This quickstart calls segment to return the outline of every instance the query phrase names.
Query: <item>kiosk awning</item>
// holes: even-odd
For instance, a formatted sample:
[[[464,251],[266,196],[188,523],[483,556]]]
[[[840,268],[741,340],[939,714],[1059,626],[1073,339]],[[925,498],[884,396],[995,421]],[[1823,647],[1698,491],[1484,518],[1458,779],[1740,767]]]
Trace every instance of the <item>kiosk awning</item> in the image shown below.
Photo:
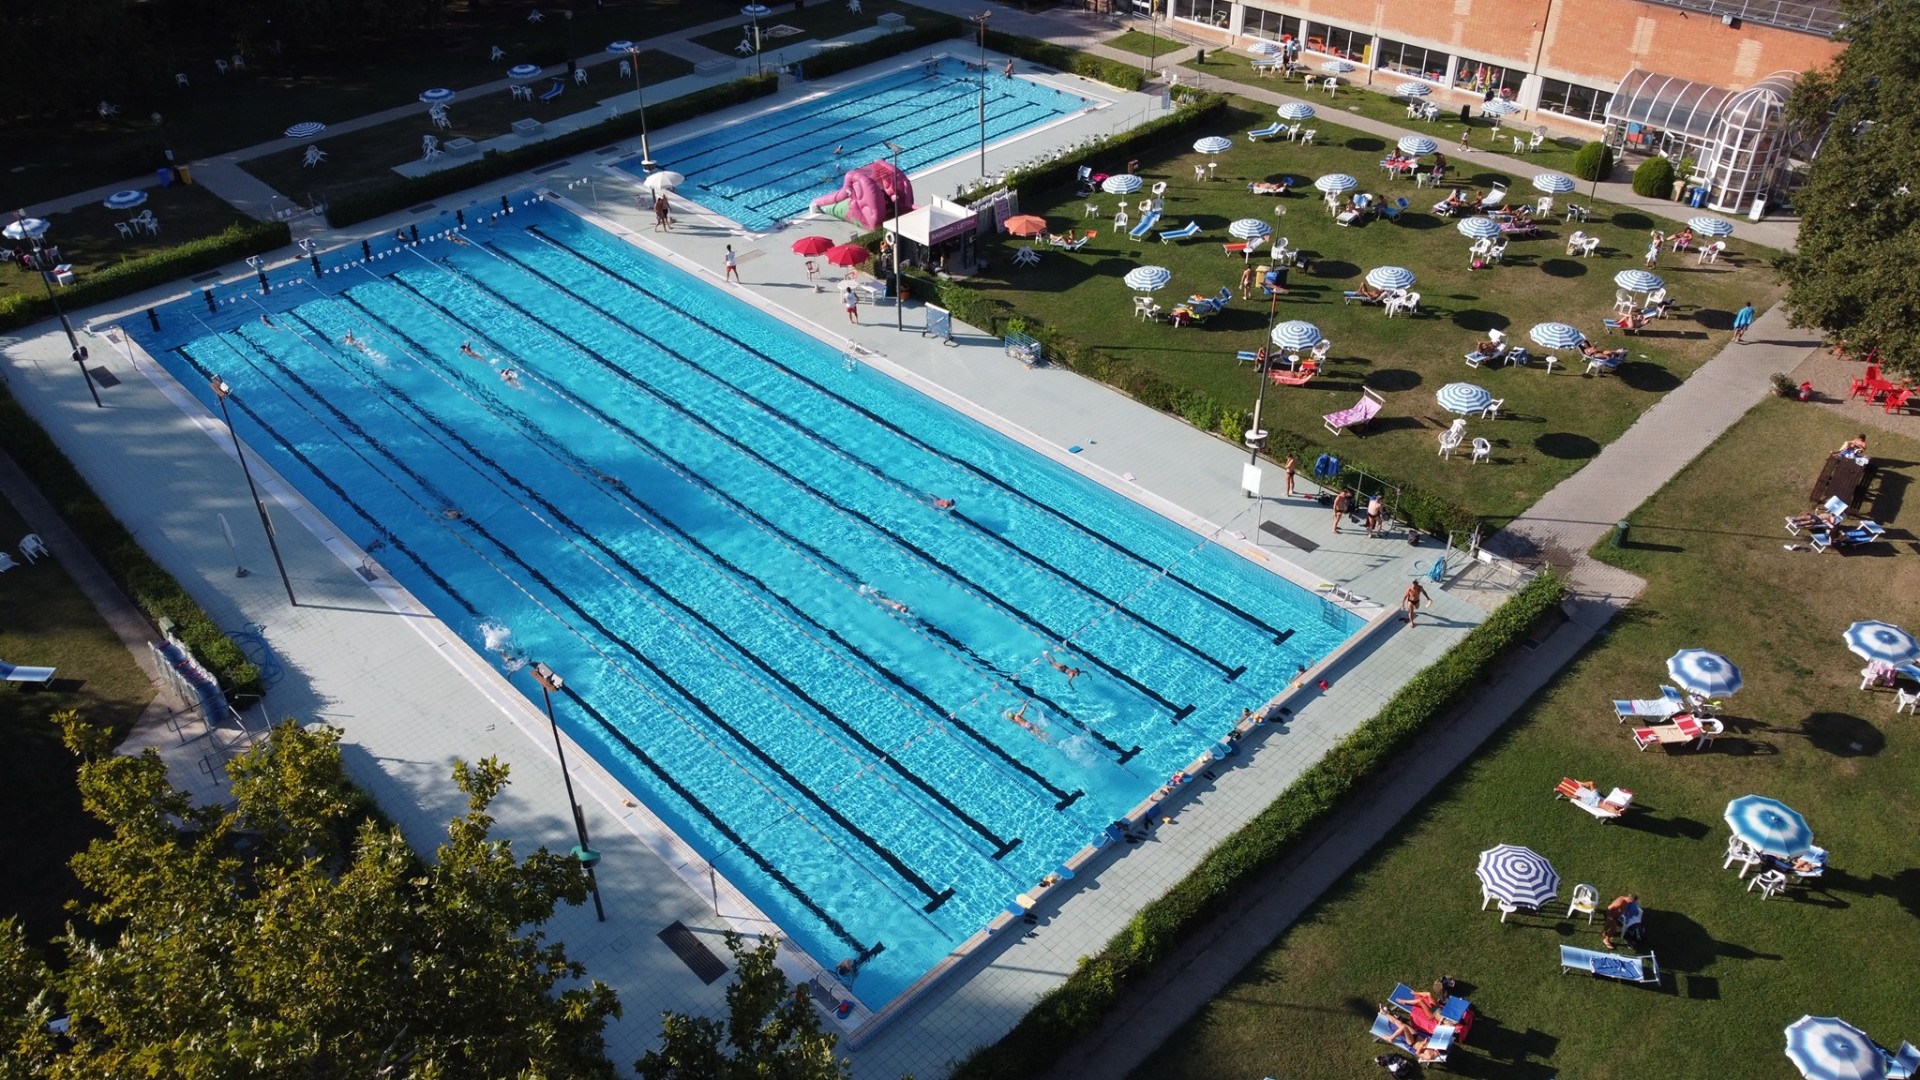
[[[977,227],[977,214],[958,204],[935,197],[933,202],[902,215],[899,219],[898,233],[900,237],[928,247],[974,232]],[[888,218],[883,224],[892,233],[894,222]]]

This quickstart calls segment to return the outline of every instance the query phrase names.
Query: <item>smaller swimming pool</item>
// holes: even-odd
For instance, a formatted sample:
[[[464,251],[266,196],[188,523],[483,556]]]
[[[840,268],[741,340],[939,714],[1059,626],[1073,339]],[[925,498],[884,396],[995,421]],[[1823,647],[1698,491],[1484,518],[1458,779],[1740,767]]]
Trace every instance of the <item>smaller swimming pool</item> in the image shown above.
[[[1104,103],[1026,79],[989,72],[952,57],[940,57],[659,148],[659,162],[689,178],[680,190],[687,198],[725,215],[752,231],[764,232],[807,212],[814,197],[836,191],[846,171],[879,160],[894,160],[888,142],[899,144],[898,167],[910,174],[944,162],[980,145],[980,102],[984,86],[986,140],[991,143]],[[615,166],[636,175],[645,175],[637,156]]]

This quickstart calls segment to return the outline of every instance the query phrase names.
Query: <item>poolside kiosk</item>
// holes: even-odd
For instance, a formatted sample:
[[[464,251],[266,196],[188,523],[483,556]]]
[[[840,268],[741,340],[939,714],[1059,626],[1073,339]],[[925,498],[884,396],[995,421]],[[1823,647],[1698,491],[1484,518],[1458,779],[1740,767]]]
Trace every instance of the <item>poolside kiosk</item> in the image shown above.
[[[902,249],[902,261],[908,263],[930,263],[940,267],[948,257],[959,256],[962,266],[972,266],[973,239],[979,228],[979,214],[962,205],[936,196],[931,202],[904,214],[898,220],[899,233],[896,242],[903,240],[913,245]],[[894,222],[890,219],[882,224],[889,234],[893,233]]]

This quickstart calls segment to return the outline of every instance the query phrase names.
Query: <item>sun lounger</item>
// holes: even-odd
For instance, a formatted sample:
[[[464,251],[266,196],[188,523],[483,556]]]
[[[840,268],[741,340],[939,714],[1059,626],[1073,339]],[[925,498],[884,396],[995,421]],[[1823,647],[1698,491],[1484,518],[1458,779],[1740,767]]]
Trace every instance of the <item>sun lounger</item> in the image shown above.
[[[1270,376],[1273,384],[1289,386],[1301,386],[1309,382],[1317,372],[1317,366],[1313,360],[1307,358],[1297,370],[1289,371],[1276,368],[1271,371]]]
[[[1248,138],[1253,139],[1275,136],[1286,130],[1287,125],[1276,121],[1267,127],[1248,132]]]
[[[1662,699],[1645,699],[1617,700],[1613,702],[1617,721],[1623,723],[1630,719],[1653,720],[1666,719],[1686,710],[1686,705],[1679,691],[1671,687],[1662,687],[1663,695]]]
[[[1323,415],[1324,427],[1337,436],[1349,427],[1361,427],[1379,414],[1384,403],[1383,398],[1373,390],[1363,387],[1361,399],[1353,406],[1337,412]]]
[[[1563,945],[1560,947],[1562,972],[1571,970],[1583,971],[1597,976],[1644,984],[1659,984],[1660,978],[1654,953],[1641,956],[1620,955],[1608,952]]]
[[[1257,363],[1262,359],[1257,351],[1243,351],[1237,352],[1237,365],[1250,362]]]
[[[1161,217],[1160,212],[1151,212],[1137,225],[1128,233],[1132,239],[1138,240],[1143,239],[1153,231]]]
[[[1653,745],[1669,745],[1706,740],[1707,733],[1698,720],[1687,714],[1676,715],[1674,724],[1638,728],[1633,730],[1632,735],[1637,747],[1642,751]]]
[[[1460,1025],[1471,1008],[1471,1003],[1465,998],[1453,994],[1436,1010],[1439,1017],[1456,1025]],[[1414,991],[1405,984],[1397,984],[1387,1003],[1411,1014],[1411,1008],[1415,1001]],[[1464,1041],[1464,1032],[1455,1035],[1459,1040]]]
[[[52,667],[23,667],[0,661],[0,681],[45,687],[50,686],[57,670]]]
[[[1453,1041],[1455,1030],[1451,1025],[1440,1025],[1427,1040],[1425,1057],[1402,1035],[1397,1037],[1394,1022],[1386,1012],[1379,1012],[1370,1030],[1370,1034],[1409,1055],[1424,1064],[1444,1064]]]
[[[1909,1042],[1902,1044],[1898,1052],[1886,1052],[1888,1068],[1887,1074],[1888,1080],[1909,1080],[1920,1072],[1920,1049]]]
[[[1190,222],[1186,225],[1176,230],[1161,231],[1159,238],[1162,243],[1189,238],[1199,234],[1201,230],[1197,222]]]
[[[1564,778],[1555,788],[1556,797],[1564,797],[1576,806],[1603,822],[1621,817],[1633,801],[1633,792],[1615,787],[1604,800],[1600,798],[1596,787],[1590,783]]]
[[[560,96],[563,92],[565,88],[565,83],[561,81],[555,80],[551,85],[549,89],[540,95],[540,100],[545,101],[550,101]]]
[[[1822,553],[1832,547],[1850,547],[1868,544],[1884,539],[1885,528],[1874,522],[1863,520],[1857,527],[1843,531],[1833,530],[1814,533],[1811,538],[1812,549],[1817,553]]]

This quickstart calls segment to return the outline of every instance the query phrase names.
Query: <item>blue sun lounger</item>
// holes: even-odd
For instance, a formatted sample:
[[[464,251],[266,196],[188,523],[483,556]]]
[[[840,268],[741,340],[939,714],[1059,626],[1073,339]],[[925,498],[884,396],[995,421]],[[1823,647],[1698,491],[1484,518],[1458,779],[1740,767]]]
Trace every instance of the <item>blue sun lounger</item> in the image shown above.
[[[1201,230],[1196,222],[1190,222],[1185,226],[1179,229],[1160,232],[1159,237],[1162,243],[1189,238],[1198,234]]]
[[[52,667],[21,667],[0,660],[0,681],[45,687],[50,686],[57,670]]]
[[[1445,1064],[1456,1031],[1451,1025],[1441,1025],[1427,1038],[1426,1049],[1432,1056],[1422,1059],[1419,1052],[1404,1036],[1394,1037],[1394,1027],[1391,1018],[1384,1012],[1379,1012],[1370,1030],[1372,1036],[1426,1064]]]
[[[1150,212],[1142,221],[1131,230],[1129,234],[1131,238],[1137,240],[1145,238],[1154,229],[1161,217],[1160,212]]]
[[[1888,1070],[1887,1077],[1891,1080],[1908,1080],[1920,1071],[1920,1048],[1916,1048],[1912,1043],[1903,1043],[1898,1052],[1887,1052]]]
[[[1848,547],[1868,544],[1884,539],[1885,528],[1870,520],[1863,520],[1855,528],[1839,531],[1837,537],[1834,531],[1816,532],[1811,535],[1811,545],[1814,553],[1823,553],[1831,547]]]
[[[1455,1024],[1462,1020],[1471,1007],[1471,1003],[1466,999],[1453,994],[1442,1005],[1438,1012],[1440,1018]],[[1402,982],[1395,987],[1387,1003],[1411,1014],[1411,1007],[1415,1002],[1414,991]]]
[[[1275,122],[1266,127],[1248,132],[1249,138],[1255,139],[1274,136],[1286,130],[1287,125],[1280,122]]]
[[[1563,945],[1560,947],[1562,972],[1570,970],[1584,971],[1596,976],[1643,984],[1657,984],[1660,978],[1655,955],[1651,953],[1641,956],[1630,956]]]
[[[553,100],[562,94],[565,88],[565,82],[557,80],[552,83],[549,89],[540,95],[540,100],[545,101]]]

